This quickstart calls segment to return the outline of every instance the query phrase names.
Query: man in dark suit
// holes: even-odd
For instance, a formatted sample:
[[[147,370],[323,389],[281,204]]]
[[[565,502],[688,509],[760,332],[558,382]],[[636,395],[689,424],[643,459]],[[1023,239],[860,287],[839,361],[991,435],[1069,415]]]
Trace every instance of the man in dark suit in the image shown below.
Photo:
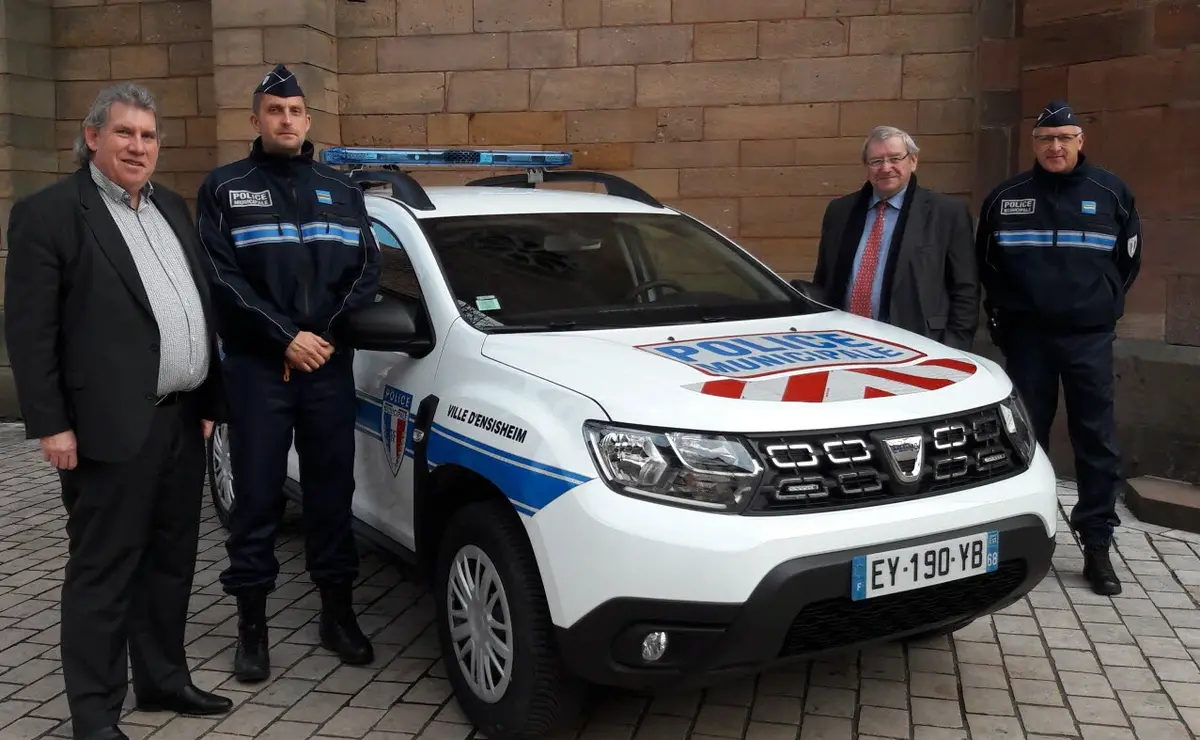
[[[204,439],[221,413],[215,337],[194,225],[184,199],[150,180],[158,158],[159,140],[154,98],[144,88],[126,82],[102,90],[93,104],[74,149],[80,168],[72,175],[14,204],[9,223],[5,310],[7,344],[28,439],[39,439],[45,460],[59,469],[70,550],[62,591],[61,656],[75,739],[124,740],[117,726],[127,689],[127,644],[139,710],[208,715],[227,712],[232,702],[194,687],[185,656],[185,629],[196,558],[204,475]]]
[[[894,325],[959,349],[970,349],[978,324],[979,291],[972,219],[966,203],[919,186],[916,177],[919,149],[911,136],[899,129],[883,125],[873,130],[864,144],[862,156],[868,180],[859,191],[833,200],[825,211],[813,280],[828,305]]]

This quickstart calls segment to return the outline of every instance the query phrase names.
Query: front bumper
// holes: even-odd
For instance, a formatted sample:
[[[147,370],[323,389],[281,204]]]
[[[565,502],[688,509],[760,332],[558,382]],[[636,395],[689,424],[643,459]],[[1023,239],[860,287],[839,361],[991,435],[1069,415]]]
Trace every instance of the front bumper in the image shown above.
[[[1056,544],[1037,515],[1023,515],[997,522],[890,543],[887,547],[865,547],[788,560],[766,573],[744,604],[719,604],[639,598],[617,598],[605,601],[558,635],[563,658],[571,672],[594,683],[637,689],[698,686],[787,663],[866,646],[972,620],[1005,607],[1021,598],[1047,575]],[[999,530],[999,567],[989,574],[856,602],[850,598],[852,561],[854,556],[975,534],[985,530]],[[641,658],[642,638],[654,630],[668,633],[668,652],[652,665]]]

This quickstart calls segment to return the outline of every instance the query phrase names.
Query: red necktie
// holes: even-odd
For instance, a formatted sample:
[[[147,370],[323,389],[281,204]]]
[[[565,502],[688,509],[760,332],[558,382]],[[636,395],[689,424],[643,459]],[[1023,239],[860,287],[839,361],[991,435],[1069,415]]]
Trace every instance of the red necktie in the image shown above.
[[[881,248],[884,225],[884,212],[888,205],[887,201],[881,200],[876,207],[877,212],[873,227],[866,243],[859,269],[852,286],[850,306],[850,312],[871,319],[871,296]]]

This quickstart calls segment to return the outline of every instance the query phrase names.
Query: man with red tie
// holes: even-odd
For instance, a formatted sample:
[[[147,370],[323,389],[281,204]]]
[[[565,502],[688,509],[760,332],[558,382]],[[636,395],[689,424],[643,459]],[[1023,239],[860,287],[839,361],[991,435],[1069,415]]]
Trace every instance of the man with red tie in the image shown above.
[[[978,324],[979,289],[972,218],[966,202],[918,186],[916,174],[919,149],[910,134],[888,125],[875,128],[864,142],[862,155],[867,181],[859,191],[834,199],[825,211],[813,280],[828,305],[897,326],[959,349],[970,350]]]

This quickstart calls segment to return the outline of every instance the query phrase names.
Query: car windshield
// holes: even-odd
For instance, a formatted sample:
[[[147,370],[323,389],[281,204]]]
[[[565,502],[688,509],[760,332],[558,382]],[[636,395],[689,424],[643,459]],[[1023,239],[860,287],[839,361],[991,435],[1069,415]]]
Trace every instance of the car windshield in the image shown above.
[[[538,213],[423,219],[422,225],[465,317],[483,331],[530,331],[625,327],[793,316],[825,309],[804,299],[781,278],[744,257],[727,240],[687,217],[665,214],[589,213]]]

